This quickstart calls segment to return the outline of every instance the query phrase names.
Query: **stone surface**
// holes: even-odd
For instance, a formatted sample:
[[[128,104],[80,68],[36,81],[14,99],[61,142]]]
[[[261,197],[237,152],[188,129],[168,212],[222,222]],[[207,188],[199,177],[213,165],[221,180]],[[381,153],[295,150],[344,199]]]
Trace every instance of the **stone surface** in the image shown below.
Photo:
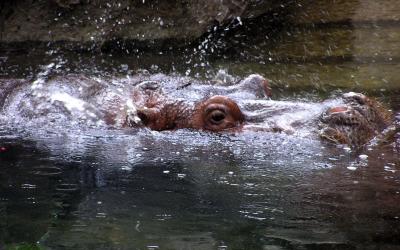
[[[23,42],[27,41],[56,42],[63,41],[85,43],[102,43],[106,41],[118,39],[145,42],[149,45],[162,41],[164,47],[180,45],[197,39],[213,26],[226,24],[239,17],[243,19],[258,16],[272,11],[277,8],[283,8],[285,0],[279,1],[209,0],[181,1],[182,0],[164,1],[154,0],[132,1],[128,0],[112,1],[100,0],[96,1],[80,0],[40,0],[36,1],[26,0],[14,1],[6,0],[2,5],[0,18],[1,28],[0,41],[5,42]],[[168,44],[172,40],[177,42]]]

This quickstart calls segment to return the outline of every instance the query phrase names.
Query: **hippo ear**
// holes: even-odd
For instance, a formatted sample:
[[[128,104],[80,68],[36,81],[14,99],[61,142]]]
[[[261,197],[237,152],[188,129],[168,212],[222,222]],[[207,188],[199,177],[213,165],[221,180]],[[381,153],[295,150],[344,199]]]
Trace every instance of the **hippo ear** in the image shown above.
[[[266,96],[267,97],[271,97],[272,95],[272,89],[271,89],[269,81],[266,79],[264,79],[261,84],[262,84],[262,87]]]
[[[254,94],[258,97],[271,97],[272,93],[269,81],[262,76],[257,74],[253,74],[251,75],[250,75],[244,79],[239,83],[240,87],[241,88],[245,90],[254,92]]]

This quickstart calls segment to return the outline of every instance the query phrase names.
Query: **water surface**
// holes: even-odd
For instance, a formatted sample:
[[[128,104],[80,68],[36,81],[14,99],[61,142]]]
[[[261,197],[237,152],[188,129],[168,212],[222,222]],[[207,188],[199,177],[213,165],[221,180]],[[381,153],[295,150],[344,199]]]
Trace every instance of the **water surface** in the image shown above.
[[[156,132],[143,129],[128,129],[116,130],[101,127],[43,121],[27,122],[3,114],[0,129],[0,244],[37,243],[40,247],[52,249],[396,249],[400,244],[400,168],[399,153],[391,140],[357,149],[324,143],[316,136],[303,136],[261,132],[248,132],[240,134],[218,134],[187,130]],[[395,63],[339,62],[314,63],[270,62],[252,57],[249,61],[234,57],[224,60],[196,61],[189,53],[185,54],[91,55],[49,50],[45,51],[32,50],[27,54],[10,51],[0,58],[1,78],[43,80],[45,85],[51,77],[76,73],[105,80],[129,78],[139,72],[187,75],[202,80],[217,79],[224,70],[233,78],[239,78],[251,73],[260,73],[273,80],[274,100],[308,103],[319,102],[329,97],[334,98],[344,91],[355,90],[369,93],[385,103],[396,113],[400,108],[398,76]]]

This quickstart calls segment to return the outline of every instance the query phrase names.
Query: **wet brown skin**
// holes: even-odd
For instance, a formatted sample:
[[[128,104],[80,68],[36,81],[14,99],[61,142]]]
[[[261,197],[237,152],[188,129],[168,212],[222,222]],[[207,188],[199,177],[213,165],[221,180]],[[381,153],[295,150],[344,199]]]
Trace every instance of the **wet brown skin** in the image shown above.
[[[181,102],[167,102],[160,105],[162,103],[149,103],[145,107],[138,110],[138,116],[142,121],[144,126],[157,131],[187,128],[217,132],[231,129],[236,130],[240,129],[245,120],[245,116],[235,102],[229,98],[224,96],[214,96],[198,103],[193,108]]]

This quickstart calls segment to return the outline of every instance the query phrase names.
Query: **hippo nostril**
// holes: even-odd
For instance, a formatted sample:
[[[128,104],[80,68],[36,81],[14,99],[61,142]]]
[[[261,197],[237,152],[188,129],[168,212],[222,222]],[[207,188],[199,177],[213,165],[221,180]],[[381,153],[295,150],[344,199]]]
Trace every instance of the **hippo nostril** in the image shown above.
[[[211,111],[210,118],[211,123],[216,124],[216,125],[221,124],[226,117],[226,115],[223,111],[219,110],[216,110],[212,112]]]
[[[140,119],[144,125],[147,125],[148,123],[148,119],[146,114],[140,110],[137,114]]]
[[[137,115],[145,126],[149,125],[149,123],[153,121],[155,116],[156,115],[154,110],[147,108],[141,108],[137,110]]]

